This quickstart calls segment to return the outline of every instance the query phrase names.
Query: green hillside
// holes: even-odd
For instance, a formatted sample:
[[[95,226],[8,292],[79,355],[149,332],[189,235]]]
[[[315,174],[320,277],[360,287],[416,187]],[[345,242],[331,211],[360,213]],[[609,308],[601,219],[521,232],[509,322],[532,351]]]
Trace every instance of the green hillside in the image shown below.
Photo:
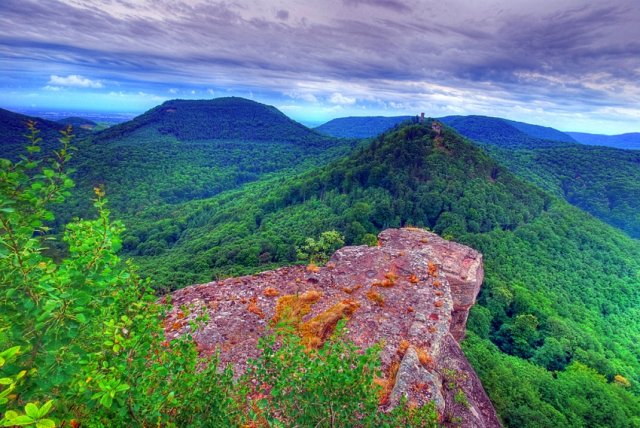
[[[404,121],[412,119],[412,116],[383,117],[384,116],[367,116],[365,117],[351,117],[337,118],[315,128],[315,130],[323,134],[335,137],[344,138],[369,138],[374,137]]]
[[[35,122],[37,127],[40,132],[39,135],[43,140],[43,150],[48,152],[57,147],[58,139],[61,135],[59,131],[65,128],[66,124],[59,123],[36,117],[29,116],[13,112],[0,108],[0,157],[12,159],[16,159],[18,155],[22,154],[26,141],[24,135],[27,135],[27,122],[31,121]],[[73,128],[77,138],[85,136],[87,132],[86,130]]]
[[[116,217],[127,220],[151,212],[159,219],[173,210],[176,204],[207,198],[269,175],[291,173],[319,165],[346,154],[358,142],[325,137],[293,121],[272,107],[239,98],[222,98],[208,101],[169,101],[130,121],[76,140],[78,151],[74,159],[76,188],[67,203],[73,208],[60,209],[56,219],[59,224],[64,224],[74,216],[85,216],[90,210],[90,197],[94,187],[104,186]]]
[[[562,132],[550,127],[547,127],[504,119],[503,120],[515,128],[528,135],[535,138],[565,142],[574,143],[578,142],[567,133]]]
[[[504,119],[484,116],[475,116],[451,116],[440,118],[439,120],[455,129],[462,135],[479,143],[498,146],[502,148],[515,149],[530,148],[553,147],[563,146],[571,143],[553,140],[549,140],[533,136],[517,128]]]
[[[106,129],[97,136],[97,141],[111,140],[129,136],[137,131],[153,129],[160,135],[171,137],[181,141],[226,140],[275,141],[282,142],[303,142],[307,145],[327,146],[327,138],[289,118],[274,107],[238,97],[228,97],[209,100],[174,100],[168,101],[129,121]]]
[[[480,143],[497,159],[515,173],[606,222],[624,231],[634,238],[640,238],[640,151],[632,151],[551,141],[532,137],[500,120],[481,116],[466,116],[443,120],[463,135]]]
[[[237,191],[228,192],[210,200],[184,204],[171,217],[155,222],[151,216],[136,219],[129,229],[130,238],[168,235],[175,226],[175,238],[160,254],[135,256],[146,272],[155,276],[159,286],[174,287],[234,274],[255,272],[296,261],[295,247],[307,236],[317,236],[324,230],[339,229],[351,244],[370,240],[370,235],[384,228],[405,225],[425,226],[479,249],[485,254],[486,280],[477,306],[472,310],[465,349],[507,426],[529,427],[592,426],[636,426],[640,421],[640,349],[637,338],[640,333],[640,244],[561,200],[552,198],[519,179],[451,131],[436,139],[427,126],[413,125],[388,133],[346,158],[318,170],[285,180],[261,181]],[[615,380],[618,375],[630,381],[630,389]]]
[[[566,132],[578,142],[582,144],[601,146],[605,146],[622,149],[640,150],[640,133],[630,133],[615,135],[604,135],[576,132]]]

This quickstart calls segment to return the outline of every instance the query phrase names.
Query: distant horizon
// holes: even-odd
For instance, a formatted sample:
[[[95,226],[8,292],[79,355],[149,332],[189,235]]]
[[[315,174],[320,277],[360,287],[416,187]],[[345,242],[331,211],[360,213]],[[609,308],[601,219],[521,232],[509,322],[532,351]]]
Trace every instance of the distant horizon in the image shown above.
[[[122,112],[91,110],[71,110],[63,108],[55,108],[51,107],[46,109],[28,108],[15,108],[0,106],[3,109],[26,115],[54,121],[70,117],[79,117],[99,122],[100,121],[113,124],[113,125],[131,120],[162,103],[161,102],[148,109],[138,112]],[[544,127],[550,127],[562,132],[571,132],[612,136],[640,133],[640,124],[638,130],[613,134],[600,132],[596,133],[579,131],[571,129],[563,129],[544,124],[514,119],[508,117],[492,116],[484,114],[468,114],[435,116],[425,112],[425,116],[435,118],[449,116],[477,116],[494,117],[502,119],[516,121]],[[310,128],[314,128],[324,124],[332,120],[353,117],[387,117],[414,116],[423,112],[418,112],[411,114],[370,114],[338,116],[321,121],[314,121],[296,117],[283,112],[288,117]],[[252,100],[260,103],[268,105],[267,103],[256,100]],[[179,98],[170,98],[165,101],[175,100]],[[215,97],[210,100],[223,97]],[[278,106],[273,106],[280,109]]]

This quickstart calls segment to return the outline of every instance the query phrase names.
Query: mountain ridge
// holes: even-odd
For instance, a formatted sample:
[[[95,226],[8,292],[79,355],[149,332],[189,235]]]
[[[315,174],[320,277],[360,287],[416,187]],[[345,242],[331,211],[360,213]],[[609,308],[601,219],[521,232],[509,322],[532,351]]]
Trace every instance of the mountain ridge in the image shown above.
[[[323,140],[323,136],[288,117],[274,107],[239,97],[226,97],[207,100],[169,100],[153,108],[131,120],[111,127],[98,133],[96,139],[101,140],[125,137],[143,128],[152,128],[162,135],[169,135],[183,141],[208,140],[237,140],[241,139],[256,141],[297,141],[304,140],[312,144],[320,144]]]
[[[17,159],[18,155],[22,152],[27,140],[24,136],[28,133],[27,122],[34,122],[39,132],[38,136],[42,139],[42,147],[44,151],[50,151],[58,148],[58,140],[61,136],[60,131],[65,129],[68,125],[37,117],[21,114],[0,108],[0,157],[7,157],[11,159]],[[73,132],[77,138],[83,138],[89,132],[83,129],[74,127]]]
[[[342,138],[368,138],[373,137],[391,128],[404,121],[412,118],[412,116],[398,116],[394,117],[374,116],[362,116],[364,117],[350,116],[352,117],[338,118],[334,119],[319,126],[313,129],[327,135]]]
[[[582,144],[591,145],[595,145],[611,147],[621,149],[640,150],[640,133],[638,132],[629,133],[614,135],[606,135],[578,132],[568,132],[566,133]]]

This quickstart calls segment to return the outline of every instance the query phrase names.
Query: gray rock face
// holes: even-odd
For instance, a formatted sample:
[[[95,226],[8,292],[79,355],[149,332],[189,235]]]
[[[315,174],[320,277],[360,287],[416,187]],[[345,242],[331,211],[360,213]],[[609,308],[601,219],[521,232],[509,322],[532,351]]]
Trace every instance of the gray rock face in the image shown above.
[[[174,308],[165,321],[166,336],[170,339],[189,331],[189,321],[206,312],[209,318],[204,327],[192,333],[202,353],[210,353],[220,348],[222,362],[233,364],[236,372],[244,372],[247,359],[257,357],[256,343],[276,314],[276,306],[287,297],[308,298],[312,308],[302,321],[322,319],[326,324],[319,327],[319,332],[326,332],[342,316],[347,317],[347,337],[362,348],[385,341],[380,357],[386,377],[383,382],[387,393],[380,404],[384,408],[393,407],[404,395],[410,402],[420,405],[433,400],[445,423],[455,418],[465,427],[500,427],[497,416],[478,378],[457,343],[464,335],[469,308],[473,305],[483,279],[482,255],[468,247],[445,240],[432,233],[413,228],[387,229],[379,234],[379,247],[356,246],[342,248],[335,253],[325,267],[310,270],[303,266],[288,267],[255,275],[229,279],[190,287],[174,292],[172,298]],[[316,340],[321,341],[323,333],[318,333]]]

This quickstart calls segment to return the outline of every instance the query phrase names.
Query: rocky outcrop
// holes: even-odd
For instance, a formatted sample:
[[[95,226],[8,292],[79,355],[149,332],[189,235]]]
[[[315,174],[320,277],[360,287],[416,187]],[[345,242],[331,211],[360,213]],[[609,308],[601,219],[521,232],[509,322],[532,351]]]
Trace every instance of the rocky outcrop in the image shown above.
[[[498,418],[478,378],[461,351],[458,341],[463,337],[469,308],[473,305],[483,279],[482,255],[468,247],[445,240],[419,228],[388,229],[380,234],[378,247],[356,246],[339,249],[324,267],[313,269],[302,266],[288,267],[255,275],[228,279],[190,287],[174,292],[172,296],[173,310],[166,319],[166,334],[169,339],[190,331],[190,320],[208,312],[208,321],[192,334],[202,352],[207,353],[220,349],[221,362],[233,364],[236,372],[244,372],[247,359],[257,357],[256,343],[284,305],[305,305],[309,312],[302,319],[306,340],[312,346],[323,341],[340,318],[347,317],[347,337],[364,349],[382,341],[384,345],[380,356],[386,377],[384,384],[388,392],[381,405],[388,407],[394,405],[404,396],[417,406],[433,400],[445,422],[455,420],[463,427],[500,427]]]

